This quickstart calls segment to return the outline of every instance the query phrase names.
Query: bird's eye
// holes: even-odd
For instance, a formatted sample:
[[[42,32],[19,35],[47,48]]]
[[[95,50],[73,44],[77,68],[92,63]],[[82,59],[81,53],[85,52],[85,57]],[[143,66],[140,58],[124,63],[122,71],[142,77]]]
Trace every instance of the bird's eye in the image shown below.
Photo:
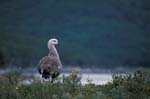
[[[54,42],[57,42],[55,39]]]

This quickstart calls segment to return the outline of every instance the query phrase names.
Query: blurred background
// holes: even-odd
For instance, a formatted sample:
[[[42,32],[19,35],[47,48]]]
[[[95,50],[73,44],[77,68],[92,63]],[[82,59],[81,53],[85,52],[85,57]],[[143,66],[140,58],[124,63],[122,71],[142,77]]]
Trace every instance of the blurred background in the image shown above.
[[[60,44],[57,47],[64,68],[68,67],[95,68],[103,68],[107,69],[122,68],[127,68],[150,67],[150,0],[0,0],[0,67],[15,67],[19,68],[32,67],[37,67],[39,61],[42,57],[47,55],[49,51],[47,47],[47,41],[51,38],[57,38]]]

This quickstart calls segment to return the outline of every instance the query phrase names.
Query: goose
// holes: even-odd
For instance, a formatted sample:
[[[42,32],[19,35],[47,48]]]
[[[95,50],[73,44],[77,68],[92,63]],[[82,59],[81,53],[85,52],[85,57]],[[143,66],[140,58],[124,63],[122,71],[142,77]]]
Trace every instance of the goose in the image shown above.
[[[56,48],[55,49],[55,45],[59,44],[58,43],[58,40],[54,38],[52,40],[51,38],[48,42],[48,44],[49,54],[41,59],[38,66],[38,69],[39,73],[43,76],[41,77],[47,79],[51,78],[51,82],[53,82],[55,78],[59,76],[60,72],[61,72],[62,66],[59,56],[59,55]]]

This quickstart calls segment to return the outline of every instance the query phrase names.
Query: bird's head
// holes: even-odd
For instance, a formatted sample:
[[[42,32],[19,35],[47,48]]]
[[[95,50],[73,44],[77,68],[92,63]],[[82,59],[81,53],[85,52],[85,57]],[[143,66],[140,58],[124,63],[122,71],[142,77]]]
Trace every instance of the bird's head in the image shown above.
[[[58,44],[58,40],[53,38],[54,39],[50,39],[48,42],[48,46],[53,45],[57,45]]]
[[[58,44],[58,40],[53,38],[54,39],[50,39],[48,42],[48,48],[51,49],[49,48],[53,45],[57,45]]]

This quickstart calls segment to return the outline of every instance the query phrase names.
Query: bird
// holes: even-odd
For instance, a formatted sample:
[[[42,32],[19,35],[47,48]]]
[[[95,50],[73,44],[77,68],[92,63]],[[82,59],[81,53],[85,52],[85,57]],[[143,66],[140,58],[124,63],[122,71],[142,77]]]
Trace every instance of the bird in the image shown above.
[[[51,78],[51,82],[53,82],[55,78],[59,76],[62,68],[62,66],[59,55],[56,48],[55,49],[55,45],[59,44],[58,43],[58,40],[54,38],[53,38],[49,40],[47,44],[49,50],[49,54],[48,55],[43,57],[39,62],[38,68],[38,72],[43,76],[41,77],[47,79]]]

